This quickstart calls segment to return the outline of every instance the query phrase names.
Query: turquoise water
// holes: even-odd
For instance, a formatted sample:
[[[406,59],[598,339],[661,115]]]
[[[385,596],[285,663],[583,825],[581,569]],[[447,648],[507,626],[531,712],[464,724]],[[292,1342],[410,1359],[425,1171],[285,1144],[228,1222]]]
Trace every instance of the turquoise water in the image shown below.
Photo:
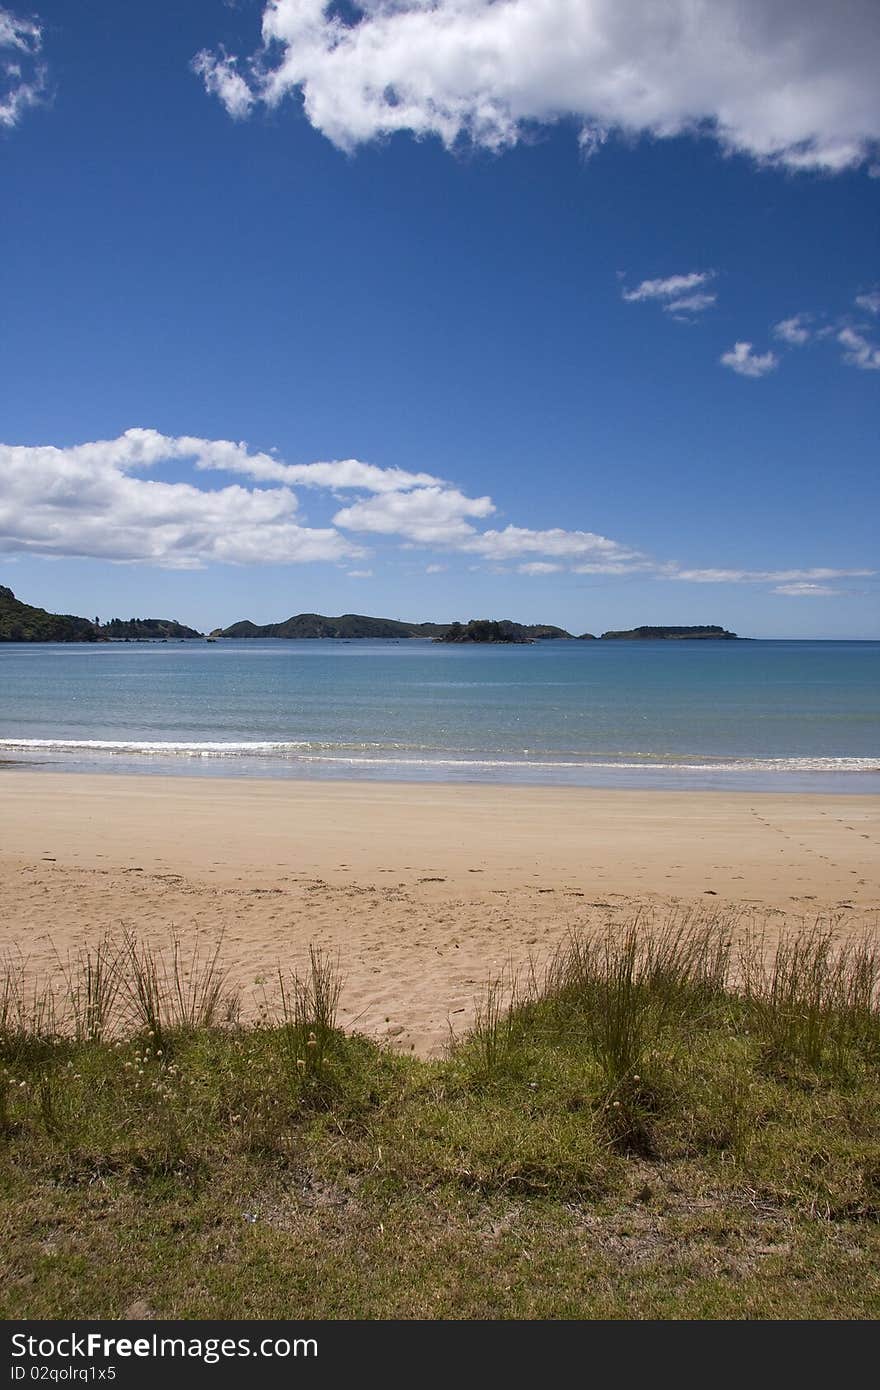
[[[0,645],[0,759],[38,767],[151,772],[633,786],[880,792],[880,643],[815,642],[623,643],[544,642],[529,646],[448,646],[419,641],[279,641],[174,644]]]

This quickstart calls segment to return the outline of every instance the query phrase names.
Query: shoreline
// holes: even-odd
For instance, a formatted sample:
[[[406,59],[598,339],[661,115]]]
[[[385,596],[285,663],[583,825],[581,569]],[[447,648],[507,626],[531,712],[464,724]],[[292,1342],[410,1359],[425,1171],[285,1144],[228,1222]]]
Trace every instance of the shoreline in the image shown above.
[[[125,743],[75,743],[60,756],[54,740],[46,749],[34,741],[0,739],[0,770],[18,769],[39,775],[146,778],[151,780],[278,784],[472,788],[495,792],[532,790],[739,795],[832,796],[847,798],[880,797],[880,760],[850,756],[735,759],[718,757],[702,762],[573,761],[565,758],[514,759],[496,755],[426,759],[345,754],[276,752],[276,745],[256,746],[183,744],[149,746]]]
[[[346,981],[340,1021],[424,1056],[441,1052],[451,1029],[464,1032],[487,977],[546,957],[570,930],[620,925],[634,916],[693,910],[748,918],[770,934],[822,917],[851,932],[880,930],[880,797],[798,793],[638,790],[472,784],[286,780],[60,772],[0,767],[0,954],[20,950],[35,974],[57,971],[59,958],[128,927],[161,945],[174,927],[184,938],[223,939],[223,957],[247,999],[255,1000],[279,966],[300,968],[312,943],[338,956]]]

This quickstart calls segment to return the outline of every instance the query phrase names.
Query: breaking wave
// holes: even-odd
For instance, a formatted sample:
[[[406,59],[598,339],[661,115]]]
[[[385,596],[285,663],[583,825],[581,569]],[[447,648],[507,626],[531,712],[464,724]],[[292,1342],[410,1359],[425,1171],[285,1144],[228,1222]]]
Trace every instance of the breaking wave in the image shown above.
[[[408,768],[510,771],[540,770],[675,771],[695,773],[776,773],[787,774],[880,773],[880,758],[804,756],[778,757],[730,757],[687,754],[651,753],[533,755],[526,749],[517,757],[440,752],[410,751],[403,747],[318,743],[306,741],[171,741],[74,739],[0,738],[0,751],[8,753],[101,755],[167,759],[250,759],[352,766],[404,766]]]

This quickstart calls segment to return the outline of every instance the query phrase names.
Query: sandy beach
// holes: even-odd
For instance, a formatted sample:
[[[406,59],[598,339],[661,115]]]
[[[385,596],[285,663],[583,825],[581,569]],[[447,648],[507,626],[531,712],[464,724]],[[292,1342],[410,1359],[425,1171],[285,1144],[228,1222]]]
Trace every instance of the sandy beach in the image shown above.
[[[638,909],[661,915],[673,905],[750,914],[774,931],[822,916],[839,920],[841,930],[880,929],[880,798],[830,796],[384,784],[318,783],[44,773],[6,766],[0,772],[0,951],[21,950],[35,975],[104,933],[133,928],[143,937],[166,943],[171,929],[212,943],[223,934],[223,956],[249,1010],[256,1007],[277,968],[301,966],[311,942],[339,956],[345,980],[342,1022],[422,1055],[438,1053],[471,1019],[474,1000],[489,976],[547,954],[569,929],[624,921]]]

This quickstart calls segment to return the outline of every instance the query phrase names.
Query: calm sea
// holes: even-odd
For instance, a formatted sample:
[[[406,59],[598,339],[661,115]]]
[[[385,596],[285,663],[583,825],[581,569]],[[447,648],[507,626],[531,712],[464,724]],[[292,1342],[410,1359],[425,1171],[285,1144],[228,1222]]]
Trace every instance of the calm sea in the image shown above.
[[[284,777],[458,781],[629,786],[880,792],[880,642],[545,642],[530,646],[448,646],[419,641],[282,641],[98,645],[0,645],[0,759],[43,768]]]

